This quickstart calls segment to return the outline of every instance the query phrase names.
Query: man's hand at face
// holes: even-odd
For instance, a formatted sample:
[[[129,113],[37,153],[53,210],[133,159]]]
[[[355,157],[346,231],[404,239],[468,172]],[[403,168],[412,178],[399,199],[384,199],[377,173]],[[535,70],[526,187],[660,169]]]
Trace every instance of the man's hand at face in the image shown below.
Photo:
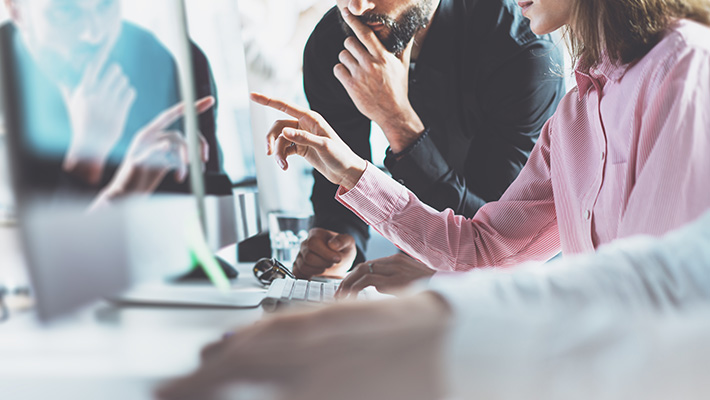
[[[334,74],[344,87],[360,112],[379,125],[383,130],[393,152],[400,152],[417,139],[425,129],[424,125],[409,102],[408,95],[408,77],[413,41],[411,41],[405,50],[397,56],[387,51],[374,32],[346,9],[340,9],[344,19],[356,35],[356,37],[348,37],[344,43],[345,49],[339,55],[340,63],[334,67]]]
[[[106,159],[122,135],[129,113],[137,94],[120,66],[114,63],[107,67],[105,73],[102,73],[112,46],[106,46],[92,62],[88,65],[78,86],[73,89],[63,88],[72,129],[71,142],[64,161],[63,168],[66,172],[74,173],[91,184],[97,184],[101,178]]]
[[[342,282],[337,293],[337,297],[344,297],[350,294],[356,294],[360,291],[369,286],[373,286],[380,292],[384,293],[393,292],[419,279],[430,277],[436,272],[420,262],[405,254],[399,253],[391,256],[358,264],[348,275]]]
[[[314,276],[321,275],[331,277],[343,277],[354,261],[357,252],[354,238],[351,235],[343,234],[319,228],[312,228],[309,233],[309,237],[301,243],[300,251],[294,263],[293,272],[296,277],[302,279],[308,279]]]

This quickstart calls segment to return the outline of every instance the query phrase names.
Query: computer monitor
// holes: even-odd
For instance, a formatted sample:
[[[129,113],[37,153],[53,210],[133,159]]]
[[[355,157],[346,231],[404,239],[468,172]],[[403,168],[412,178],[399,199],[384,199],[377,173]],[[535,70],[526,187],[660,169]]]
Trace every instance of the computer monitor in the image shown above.
[[[227,178],[225,155],[238,150],[222,151],[217,132],[217,104],[198,116],[190,106],[182,110],[186,118],[161,126],[158,132],[148,132],[162,113],[180,102],[193,103],[199,97],[214,95],[222,113],[249,116],[224,106],[234,102],[236,90],[226,86],[220,99],[208,55],[196,42],[187,40],[188,20],[182,0],[77,2],[65,0],[35,0],[15,3],[14,17],[23,19],[21,24],[5,23],[0,29],[3,66],[2,78],[8,141],[12,156],[18,211],[41,316],[64,312],[98,296],[116,293],[128,285],[128,269],[165,274],[186,269],[197,258],[208,259],[195,231],[206,228],[203,210],[204,193],[231,194],[231,184],[240,178]],[[165,175],[163,165],[178,165],[187,152],[190,159],[190,178],[178,183],[173,168]],[[229,7],[231,12],[237,12],[233,1],[191,2],[202,8]],[[209,143],[209,161],[203,164],[197,138],[198,129]],[[132,183],[111,194],[111,202],[101,201],[118,178]],[[222,49],[225,55],[243,52],[240,41],[230,41],[234,48]],[[145,182],[155,178],[155,171],[162,171],[156,188]],[[128,162],[139,168],[124,169]],[[244,105],[249,94],[243,89]],[[191,143],[185,152],[184,140]],[[45,284],[58,290],[54,294]],[[43,305],[55,305],[43,311]]]

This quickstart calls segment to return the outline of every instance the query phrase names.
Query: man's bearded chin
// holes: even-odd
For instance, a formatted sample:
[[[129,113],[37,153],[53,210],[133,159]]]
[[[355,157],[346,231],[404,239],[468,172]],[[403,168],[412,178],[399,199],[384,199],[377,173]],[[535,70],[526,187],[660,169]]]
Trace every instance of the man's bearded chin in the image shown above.
[[[396,55],[400,55],[408,45],[416,33],[427,25],[432,9],[432,2],[423,0],[420,4],[414,5],[404,12],[401,17],[396,20],[382,14],[364,14],[358,17],[362,23],[380,23],[384,24],[389,32],[388,36],[383,37],[376,33],[377,37],[388,51]],[[343,29],[348,36],[355,36],[352,30],[342,18],[342,16],[338,13]]]

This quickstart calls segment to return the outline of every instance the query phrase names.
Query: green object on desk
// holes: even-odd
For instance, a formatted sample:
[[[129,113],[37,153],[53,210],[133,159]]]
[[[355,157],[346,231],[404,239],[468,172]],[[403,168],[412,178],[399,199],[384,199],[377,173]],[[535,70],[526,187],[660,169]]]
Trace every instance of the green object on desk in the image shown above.
[[[230,281],[211,252],[207,244],[199,224],[193,224],[188,231],[188,240],[191,262],[193,267],[201,266],[203,270],[209,279],[216,287],[222,291],[229,291],[231,287]]]

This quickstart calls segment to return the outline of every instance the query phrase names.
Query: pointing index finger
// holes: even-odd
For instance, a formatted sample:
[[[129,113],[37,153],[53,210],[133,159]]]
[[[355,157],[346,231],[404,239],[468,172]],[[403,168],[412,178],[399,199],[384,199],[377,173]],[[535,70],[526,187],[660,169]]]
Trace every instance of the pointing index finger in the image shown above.
[[[150,123],[150,129],[158,131],[166,129],[184,115],[184,103],[180,103],[163,112]],[[198,114],[202,113],[214,105],[216,99],[212,96],[207,96],[196,101],[195,106]]]
[[[251,100],[259,104],[281,111],[295,118],[300,119],[309,115],[308,111],[299,107],[285,102],[281,100],[276,99],[257,93],[250,93]]]
[[[384,47],[374,32],[370,28],[349,12],[346,8],[341,9],[341,14],[344,20],[353,31],[362,44],[366,47],[369,52],[374,55],[378,53],[381,53],[386,51]]]

